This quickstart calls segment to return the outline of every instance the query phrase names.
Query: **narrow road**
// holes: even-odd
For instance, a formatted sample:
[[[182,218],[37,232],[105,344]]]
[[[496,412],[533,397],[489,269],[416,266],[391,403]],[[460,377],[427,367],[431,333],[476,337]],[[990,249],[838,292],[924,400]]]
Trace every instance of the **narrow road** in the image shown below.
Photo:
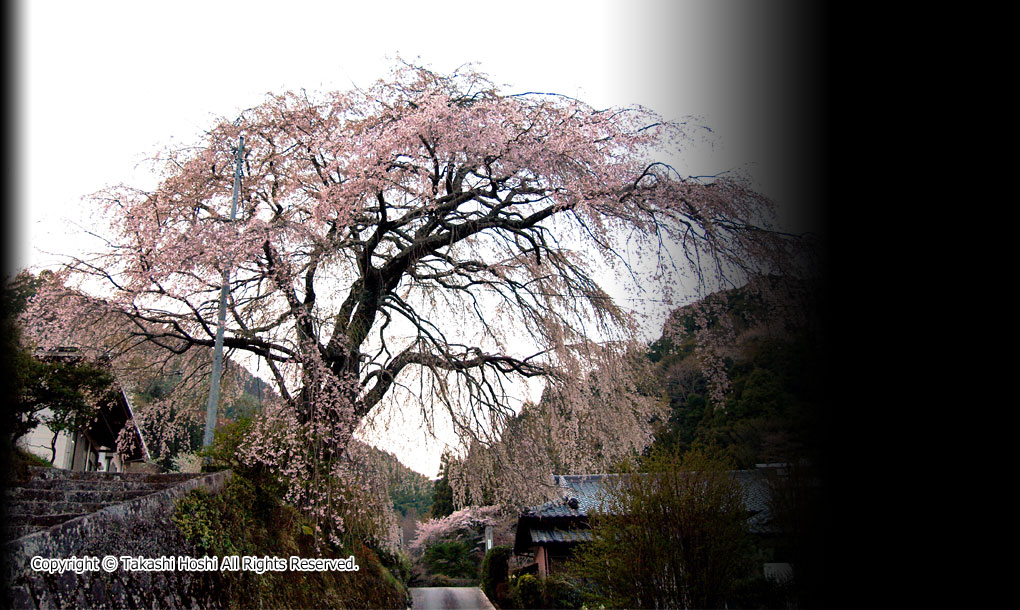
[[[410,589],[412,596],[414,610],[455,610],[459,609],[470,610],[496,610],[479,587],[419,587]]]

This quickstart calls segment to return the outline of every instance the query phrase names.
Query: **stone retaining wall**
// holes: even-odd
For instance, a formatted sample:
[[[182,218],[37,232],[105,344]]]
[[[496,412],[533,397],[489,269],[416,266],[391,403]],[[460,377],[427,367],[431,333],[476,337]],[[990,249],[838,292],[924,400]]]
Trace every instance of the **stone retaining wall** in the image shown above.
[[[215,572],[166,571],[162,572],[125,571],[119,565],[113,573],[102,570],[81,573],[67,572],[50,574],[32,570],[32,557],[55,558],[122,556],[153,558],[196,555],[194,548],[185,541],[171,519],[175,501],[193,489],[200,488],[214,493],[220,491],[231,474],[229,470],[192,479],[152,494],[114,505],[6,543],[3,573],[8,598],[6,605],[13,608],[204,608],[225,606],[230,592]]]

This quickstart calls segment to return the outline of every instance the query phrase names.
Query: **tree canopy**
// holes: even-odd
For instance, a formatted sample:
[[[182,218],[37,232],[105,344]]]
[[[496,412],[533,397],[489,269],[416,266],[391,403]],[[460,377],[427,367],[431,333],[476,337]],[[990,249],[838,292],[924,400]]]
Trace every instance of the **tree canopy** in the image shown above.
[[[198,146],[170,148],[156,157],[162,180],[152,192],[119,185],[93,197],[109,219],[107,250],[73,260],[59,277],[70,285],[102,296],[101,306],[85,309],[80,298],[54,288],[34,300],[29,333],[41,346],[96,329],[98,319],[117,319],[129,333],[110,350],[126,354],[142,343],[178,354],[214,344],[219,291],[226,278],[230,287],[224,342],[226,349],[256,356],[275,378],[282,400],[275,413],[285,424],[260,428],[262,442],[291,442],[287,459],[327,460],[342,453],[360,422],[390,395],[431,422],[438,412],[448,414],[461,434],[479,436],[498,431],[516,412],[509,384],[525,378],[543,378],[547,390],[567,406],[587,404],[594,391],[606,398],[629,393],[634,383],[617,361],[633,334],[633,319],[606,294],[601,269],[613,268],[663,285],[688,278],[687,291],[741,284],[754,275],[788,272],[796,239],[774,229],[772,202],[732,180],[687,178],[661,159],[684,143],[686,128],[642,107],[596,109],[568,96],[540,93],[503,94],[485,76],[467,67],[447,76],[404,63],[370,89],[314,94],[302,91],[269,96],[265,102],[213,127]],[[237,219],[229,218],[236,146],[243,133],[243,178]],[[640,268],[627,255],[636,247],[653,263]],[[650,409],[653,402],[632,391],[634,409]]]
[[[97,417],[103,404],[116,400],[113,377],[103,364],[89,361],[73,352],[34,354],[19,344],[19,330],[14,323],[15,316],[25,308],[29,300],[47,279],[45,275],[39,278],[23,271],[13,278],[4,278],[1,287],[0,310],[3,340],[0,344],[11,389],[5,404],[5,431],[13,443],[43,422],[53,434],[53,444],[59,431],[77,432],[92,424]],[[55,458],[55,448],[51,447],[50,462]]]

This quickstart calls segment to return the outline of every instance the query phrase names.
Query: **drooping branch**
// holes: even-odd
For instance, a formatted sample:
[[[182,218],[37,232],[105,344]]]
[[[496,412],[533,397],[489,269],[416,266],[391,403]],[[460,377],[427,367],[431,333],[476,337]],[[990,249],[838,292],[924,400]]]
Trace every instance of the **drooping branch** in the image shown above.
[[[472,350],[459,354],[446,353],[441,354],[418,352],[409,348],[392,359],[386,367],[372,371],[365,377],[365,384],[374,382],[364,397],[361,416],[367,414],[385,395],[396,378],[406,366],[414,364],[434,371],[443,370],[461,373],[473,369],[488,367],[501,374],[506,375],[513,373],[526,377],[548,376],[555,373],[554,369],[531,362],[542,353],[520,360],[508,356],[482,353],[478,350]]]

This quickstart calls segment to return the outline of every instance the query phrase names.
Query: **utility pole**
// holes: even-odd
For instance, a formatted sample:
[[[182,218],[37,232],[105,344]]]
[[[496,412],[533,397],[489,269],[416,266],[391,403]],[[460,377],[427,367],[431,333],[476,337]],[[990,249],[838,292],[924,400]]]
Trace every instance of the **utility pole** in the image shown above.
[[[226,304],[229,288],[229,267],[225,267],[223,271],[223,282],[221,290],[218,315],[218,321],[213,354],[213,366],[210,384],[210,392],[207,405],[206,422],[203,440],[203,447],[210,446],[213,441],[215,425],[216,426],[220,379],[222,372],[222,358],[226,312]],[[235,219],[241,179],[241,167],[243,156],[244,137],[240,135],[238,145],[230,220],[232,224]]]

